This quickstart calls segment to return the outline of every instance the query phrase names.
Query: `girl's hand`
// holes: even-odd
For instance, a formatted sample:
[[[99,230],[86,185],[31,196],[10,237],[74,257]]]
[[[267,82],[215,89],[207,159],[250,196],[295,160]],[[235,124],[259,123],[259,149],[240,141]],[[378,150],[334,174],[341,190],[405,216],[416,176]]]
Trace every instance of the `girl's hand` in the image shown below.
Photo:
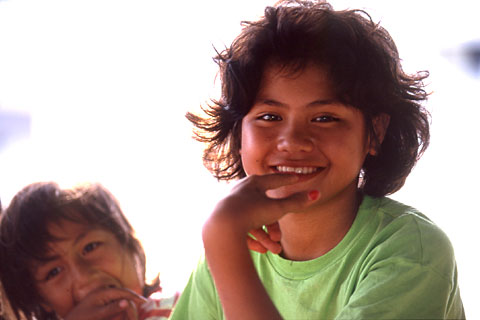
[[[302,192],[293,194],[285,198],[275,199],[268,196],[268,191],[282,188],[298,181],[298,177],[294,175],[276,174],[269,174],[260,176],[249,176],[238,183],[232,190],[230,194],[219,202],[207,222],[207,226],[213,223],[240,232],[245,237],[249,231],[257,238],[257,243],[247,240],[250,244],[250,248],[258,251],[263,250],[262,247],[275,250],[282,249],[275,246],[276,242],[280,240],[280,234],[277,221],[287,213],[292,213],[301,211],[313,203],[313,199],[309,196],[309,192]],[[272,229],[271,237],[263,233],[259,230],[265,225]],[[318,191],[315,196],[318,197]]]
[[[97,320],[117,319],[132,320],[137,320],[138,318],[136,305],[141,305],[147,300],[128,289],[118,288],[104,288],[92,292],[88,295],[77,305],[72,309],[64,319],[67,320],[78,320],[82,319]]]
[[[247,244],[249,249],[261,253],[265,253],[269,251],[275,254],[279,254],[282,250],[280,242],[281,238],[281,231],[278,222],[275,223],[265,226],[266,230],[265,231],[263,227],[261,228],[250,230],[249,234],[250,234],[247,238]],[[250,237],[253,236],[254,238]]]

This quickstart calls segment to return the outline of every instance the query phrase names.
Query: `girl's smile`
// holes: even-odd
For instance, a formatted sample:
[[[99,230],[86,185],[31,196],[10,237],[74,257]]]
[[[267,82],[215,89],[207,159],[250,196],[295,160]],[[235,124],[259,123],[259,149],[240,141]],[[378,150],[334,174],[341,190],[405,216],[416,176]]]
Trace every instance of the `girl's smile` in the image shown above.
[[[290,174],[295,175],[298,177],[298,182],[303,182],[311,179],[315,177],[321,173],[324,169],[323,167],[300,166],[292,166],[280,165],[278,166],[273,166],[272,168],[274,173],[286,174]]]
[[[320,168],[314,167],[299,167],[281,166],[275,166],[274,168],[277,172],[281,173],[285,173],[301,175],[307,175],[316,173],[319,169]]]

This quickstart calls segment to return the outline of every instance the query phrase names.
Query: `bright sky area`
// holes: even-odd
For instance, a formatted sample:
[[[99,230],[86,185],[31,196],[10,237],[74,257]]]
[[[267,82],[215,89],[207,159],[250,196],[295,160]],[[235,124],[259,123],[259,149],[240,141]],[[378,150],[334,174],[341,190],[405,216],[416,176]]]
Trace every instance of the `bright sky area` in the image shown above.
[[[220,49],[231,41],[240,29],[240,21],[254,19],[263,13],[263,8],[274,1],[254,0],[231,1],[219,0],[198,1],[122,0],[2,0],[0,4],[0,114],[6,119],[19,118],[18,122],[0,122],[0,139],[0,194],[4,207],[15,193],[30,182],[52,180],[67,185],[84,181],[100,181],[117,197],[147,250],[149,277],[159,272],[164,286],[181,290],[201,253],[200,229],[211,208],[231,186],[217,183],[201,165],[201,145],[191,140],[191,128],[184,115],[215,96],[216,65],[212,61],[214,46]],[[479,6],[476,1],[421,1],[341,0],[332,2],[335,8],[364,8],[391,33],[396,42],[407,71],[431,70],[427,89],[433,93],[427,105],[433,117],[431,146],[412,173],[403,189],[392,197],[419,208],[440,226],[449,236],[456,250],[461,289],[468,318],[480,320],[480,312],[475,310],[476,289],[480,286],[475,246],[479,243],[477,217],[480,213],[477,203],[479,174],[478,132],[480,75],[466,69],[458,49],[464,43],[480,39]]]

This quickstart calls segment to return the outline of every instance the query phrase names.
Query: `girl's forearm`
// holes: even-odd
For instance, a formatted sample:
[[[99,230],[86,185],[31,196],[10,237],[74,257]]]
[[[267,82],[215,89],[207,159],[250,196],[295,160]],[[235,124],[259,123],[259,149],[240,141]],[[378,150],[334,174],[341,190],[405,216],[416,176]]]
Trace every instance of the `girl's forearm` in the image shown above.
[[[236,229],[234,225],[227,223],[221,223],[211,218],[205,225],[203,229],[203,238],[205,249],[206,259],[212,275],[227,319],[281,319],[281,316],[271,300],[262,284],[254,267],[246,242],[246,232]]]

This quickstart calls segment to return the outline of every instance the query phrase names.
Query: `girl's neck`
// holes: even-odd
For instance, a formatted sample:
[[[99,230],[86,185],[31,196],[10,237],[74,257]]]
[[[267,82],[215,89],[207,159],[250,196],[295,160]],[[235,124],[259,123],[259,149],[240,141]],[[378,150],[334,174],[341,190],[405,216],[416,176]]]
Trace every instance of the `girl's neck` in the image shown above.
[[[302,213],[294,213],[284,216],[279,222],[282,234],[282,238],[281,242],[283,250],[281,254],[286,259],[298,261],[303,261],[315,259],[325,254],[335,247],[344,237],[352,225],[363,197],[360,192],[354,192],[352,196],[342,197],[314,207],[307,211]]]

